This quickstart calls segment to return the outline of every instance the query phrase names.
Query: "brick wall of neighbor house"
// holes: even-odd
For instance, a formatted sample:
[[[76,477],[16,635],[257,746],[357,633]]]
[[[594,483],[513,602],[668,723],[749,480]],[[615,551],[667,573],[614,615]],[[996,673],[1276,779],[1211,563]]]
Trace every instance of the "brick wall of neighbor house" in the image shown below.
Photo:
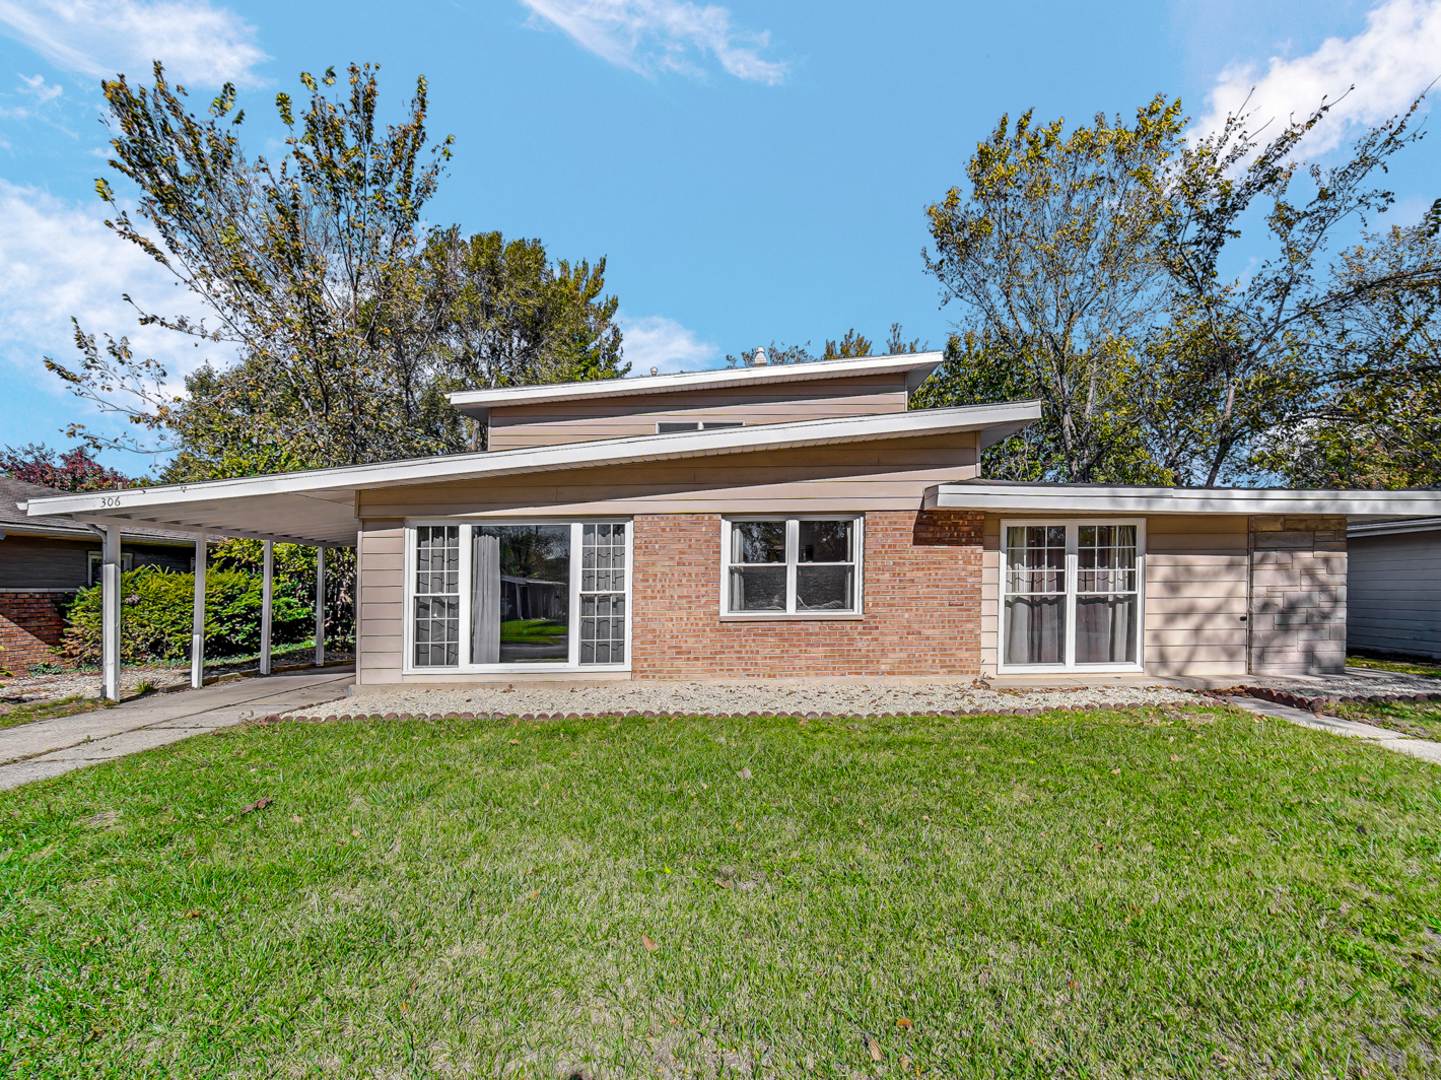
[[[64,628],[62,610],[73,594],[62,592],[7,592],[0,593],[0,668],[18,673],[31,665],[55,660],[50,647],[61,644]]]
[[[741,676],[946,675],[971,676],[979,674],[982,536],[983,514],[967,511],[867,512],[864,529],[864,618],[851,620],[722,620],[720,616],[721,518],[715,514],[639,515],[634,518],[633,633],[633,677],[638,678],[736,677]]]
[[[1251,617],[1250,668],[1253,675],[1277,675],[1341,673],[1345,664],[1347,554],[1345,517],[1254,516],[1250,518],[1249,545],[1251,568]]]

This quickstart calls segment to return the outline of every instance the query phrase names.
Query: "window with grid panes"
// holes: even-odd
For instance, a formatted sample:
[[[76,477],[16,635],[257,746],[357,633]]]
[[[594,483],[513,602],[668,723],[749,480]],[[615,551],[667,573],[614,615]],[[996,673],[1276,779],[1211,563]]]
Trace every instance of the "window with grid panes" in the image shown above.
[[[587,523],[582,525],[582,562],[581,566],[579,662],[583,664],[623,663],[625,659],[626,585],[626,525],[622,523]]]
[[[859,611],[858,578],[860,518],[817,519],[791,518],[768,520],[738,520],[726,522],[725,609],[727,614],[772,614],[847,613]]]
[[[459,662],[461,634],[460,617],[460,525],[421,526],[416,529],[414,604],[414,662],[417,667],[454,666]]]

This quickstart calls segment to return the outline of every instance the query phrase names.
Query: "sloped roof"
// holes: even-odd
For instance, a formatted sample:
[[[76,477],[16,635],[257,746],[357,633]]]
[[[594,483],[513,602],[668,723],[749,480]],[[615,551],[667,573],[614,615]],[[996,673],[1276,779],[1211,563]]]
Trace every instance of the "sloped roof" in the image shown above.
[[[750,386],[759,387],[796,382],[878,375],[905,375],[907,392],[918,387],[943,359],[942,351],[926,352],[723,369],[683,373],[456,392],[448,395],[449,401],[462,412],[483,420],[494,407],[661,394]]]
[[[126,524],[137,522],[305,544],[353,546],[357,531],[356,498],[361,491],[434,483],[768,451],[977,432],[983,448],[1005,438],[1040,417],[1040,405],[1034,401],[822,419],[652,435],[502,451],[461,454],[189,484],[98,493],[47,493],[28,502],[29,514],[75,514],[88,521]]]
[[[29,515],[17,505],[28,500],[66,494],[57,489],[25,482],[6,476],[0,476],[0,532],[82,539],[99,538],[99,530],[91,525],[68,516],[50,515]],[[122,538],[169,543],[193,543],[193,538],[187,534],[154,528],[126,526],[122,530]]]

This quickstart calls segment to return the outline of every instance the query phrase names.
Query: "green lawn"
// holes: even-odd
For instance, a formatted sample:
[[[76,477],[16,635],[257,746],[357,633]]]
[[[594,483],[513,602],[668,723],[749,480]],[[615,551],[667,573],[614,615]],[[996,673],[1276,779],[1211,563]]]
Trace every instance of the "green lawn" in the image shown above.
[[[1441,665],[1434,662],[1419,660],[1415,661],[1392,658],[1377,658],[1362,656],[1347,656],[1346,665],[1407,674],[1414,674],[1441,678]]]
[[[1416,737],[1441,741],[1441,701],[1433,701],[1423,704],[1408,703],[1366,704],[1343,705],[1337,710],[1339,715],[1349,719],[1363,720]]]
[[[0,1074],[9,1077],[647,1077],[651,1076],[1436,1077],[1441,1063],[1441,768],[1373,747],[1222,710],[832,722],[769,719],[285,724],[234,729],[0,795]]]

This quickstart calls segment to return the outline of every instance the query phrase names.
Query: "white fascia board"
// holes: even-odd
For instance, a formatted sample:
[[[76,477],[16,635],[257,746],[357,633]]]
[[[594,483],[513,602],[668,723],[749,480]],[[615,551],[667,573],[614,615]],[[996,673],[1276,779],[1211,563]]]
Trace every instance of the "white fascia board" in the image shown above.
[[[834,418],[642,436],[494,452],[483,452],[188,484],[87,493],[69,493],[28,500],[26,513],[84,515],[87,520],[153,520],[136,516],[140,511],[182,507],[186,504],[262,496],[302,496],[348,508],[357,491],[400,486],[657,461],[977,431],[1031,421],[1040,417],[1039,403],[1025,402]]]
[[[447,395],[451,404],[471,416],[499,406],[581,400],[835,378],[874,374],[907,373],[907,390],[913,390],[941,363],[944,353],[937,351],[855,358],[795,364],[781,364],[674,374],[456,392]]]
[[[1353,537],[1441,531],[1441,517],[1402,520],[1370,521],[1353,524],[1348,527],[1348,535]]]
[[[925,492],[925,508],[946,508],[1041,514],[1090,513],[1145,515],[1150,514],[1341,515],[1352,517],[1402,517],[1435,516],[1441,509],[1441,491],[1416,489],[1395,491],[1339,490],[1158,488],[1054,484],[1048,485],[962,483],[937,485]]]

